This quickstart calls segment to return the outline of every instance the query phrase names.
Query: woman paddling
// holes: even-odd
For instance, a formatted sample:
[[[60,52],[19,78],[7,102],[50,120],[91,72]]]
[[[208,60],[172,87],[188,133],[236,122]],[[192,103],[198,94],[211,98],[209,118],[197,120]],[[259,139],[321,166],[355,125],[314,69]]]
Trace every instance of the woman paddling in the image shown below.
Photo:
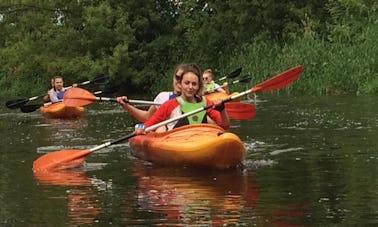
[[[134,106],[127,102],[127,97],[125,96],[121,96],[116,98],[117,100],[126,111],[133,116],[139,121],[144,122],[148,120],[155,112],[159,107],[158,105],[151,105],[148,110],[146,110],[140,109]],[[181,77],[182,72],[182,68],[187,64],[181,64],[176,67],[176,68],[173,75],[173,91],[167,91],[161,92],[155,97],[154,102],[157,103],[163,103],[169,100],[169,99],[176,98],[179,94],[180,96],[180,88],[178,85],[178,81]]]
[[[214,108],[210,108],[205,111],[200,112],[181,119],[166,126],[166,131],[183,125],[204,123],[208,123],[207,117],[209,117],[218,125],[225,129],[229,129],[230,122],[221,99],[214,99],[212,102],[201,96],[203,88],[203,84],[201,71],[196,64],[189,64],[182,67],[182,74],[178,81],[178,85],[181,90],[181,95],[162,104],[159,108],[144,124],[145,125],[138,124],[136,128],[136,133],[141,134],[144,132],[144,128],[158,123],[168,119],[173,118],[208,105],[210,103],[214,104]]]

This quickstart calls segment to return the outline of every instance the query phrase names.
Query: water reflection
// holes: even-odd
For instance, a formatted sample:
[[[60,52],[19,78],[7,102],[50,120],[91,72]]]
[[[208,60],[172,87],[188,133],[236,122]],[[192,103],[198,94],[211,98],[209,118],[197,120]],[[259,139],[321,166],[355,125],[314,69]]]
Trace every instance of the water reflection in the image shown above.
[[[45,171],[35,172],[34,175],[35,179],[42,185],[67,186],[72,187],[65,191],[67,199],[67,211],[68,219],[67,226],[76,226],[89,224],[90,225],[97,222],[97,218],[101,211],[101,208],[99,192],[111,188],[111,184],[95,178],[91,178],[86,175],[84,166],[79,166],[81,167],[70,169],[64,169],[53,171]]]
[[[137,179],[137,202],[139,209],[156,213],[161,214],[163,219],[159,218],[159,223],[178,225],[186,224],[193,225],[235,225],[239,223],[244,209],[250,209],[256,204],[259,193],[257,185],[255,183],[254,176],[242,170],[218,171],[170,168],[147,165],[138,160],[133,163],[133,172]]]
[[[87,224],[90,225],[96,222],[96,218],[100,213],[101,209],[99,201],[99,197],[96,191],[92,188],[88,187],[82,188],[75,188],[67,191],[67,197],[68,205],[67,203],[68,211],[68,215],[69,219],[67,225],[68,226],[79,226]]]
[[[63,170],[55,171],[44,171],[34,172],[34,176],[36,179],[40,184],[49,185],[71,186],[89,186],[91,183],[91,179],[87,176],[83,170],[83,168],[78,168],[74,170],[61,169]]]

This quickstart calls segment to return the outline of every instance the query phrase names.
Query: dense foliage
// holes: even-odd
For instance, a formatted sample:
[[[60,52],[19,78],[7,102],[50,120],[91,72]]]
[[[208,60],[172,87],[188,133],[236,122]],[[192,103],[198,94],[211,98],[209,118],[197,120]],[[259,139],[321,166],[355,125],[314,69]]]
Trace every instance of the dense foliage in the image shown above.
[[[147,0],[77,1],[21,0],[15,1],[5,0],[0,3],[0,94],[8,96],[39,94],[49,88],[49,78],[58,74],[64,76],[66,84],[83,81],[103,72],[110,75],[112,79],[110,85],[123,94],[146,92],[155,93],[160,90],[171,88],[171,75],[176,65],[182,62],[196,62],[203,68],[211,67],[218,75],[225,74],[238,67],[243,67],[243,73],[249,73],[254,76],[254,82],[259,82],[281,71],[298,64],[304,65],[305,71],[295,86],[290,86],[282,91],[315,94],[378,93],[377,49],[376,44],[378,27],[377,2],[373,0],[294,0],[280,1],[270,0],[260,1],[188,0],[184,1],[162,0]]]

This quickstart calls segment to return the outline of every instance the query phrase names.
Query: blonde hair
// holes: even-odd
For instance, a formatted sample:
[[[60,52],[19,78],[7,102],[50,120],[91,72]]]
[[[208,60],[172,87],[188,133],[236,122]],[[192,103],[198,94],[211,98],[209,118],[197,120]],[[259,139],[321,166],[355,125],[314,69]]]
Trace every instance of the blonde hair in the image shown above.
[[[211,69],[208,69],[204,70],[203,74],[208,73],[212,75],[213,75],[213,73]]]
[[[213,70],[209,68],[209,69],[204,70],[203,74],[201,75],[208,74],[210,75],[212,80],[214,79],[214,75],[212,71]]]

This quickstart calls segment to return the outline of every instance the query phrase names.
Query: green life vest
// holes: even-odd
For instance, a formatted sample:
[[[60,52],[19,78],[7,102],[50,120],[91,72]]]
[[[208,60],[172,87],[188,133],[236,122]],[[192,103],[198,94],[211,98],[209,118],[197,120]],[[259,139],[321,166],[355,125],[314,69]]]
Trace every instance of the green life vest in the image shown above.
[[[215,90],[215,84],[213,80],[212,82],[204,85],[206,90]]]
[[[202,98],[201,102],[195,103],[191,103],[184,100],[183,99],[180,95],[179,97],[176,97],[176,98],[180,105],[181,110],[183,113],[187,113],[194,110],[204,107],[206,104],[205,98]],[[201,111],[197,113],[189,116],[187,117],[189,124],[198,124],[202,123],[204,118],[206,115],[206,111]]]

